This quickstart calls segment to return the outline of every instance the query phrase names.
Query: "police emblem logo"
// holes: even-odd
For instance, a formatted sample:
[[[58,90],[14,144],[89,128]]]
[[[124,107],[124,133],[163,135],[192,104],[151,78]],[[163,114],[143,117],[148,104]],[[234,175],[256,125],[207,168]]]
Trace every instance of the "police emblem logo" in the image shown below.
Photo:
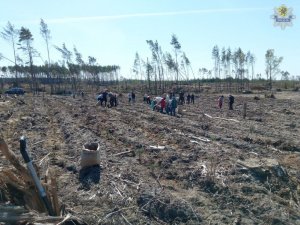
[[[270,17],[274,20],[274,26],[279,26],[282,28],[280,29],[284,29],[288,26],[292,26],[293,25],[292,21],[297,17],[294,15],[293,14],[293,10],[292,8],[288,8],[284,5],[281,5],[281,6],[277,8],[275,6],[274,10],[274,14]]]

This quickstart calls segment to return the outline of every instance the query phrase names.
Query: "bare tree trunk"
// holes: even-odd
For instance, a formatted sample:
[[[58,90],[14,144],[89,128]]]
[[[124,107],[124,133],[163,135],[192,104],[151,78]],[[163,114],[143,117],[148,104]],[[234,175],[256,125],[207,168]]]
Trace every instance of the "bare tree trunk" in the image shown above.
[[[147,73],[148,87],[149,91],[151,91],[151,84],[150,77],[149,64],[148,57],[147,60]]]

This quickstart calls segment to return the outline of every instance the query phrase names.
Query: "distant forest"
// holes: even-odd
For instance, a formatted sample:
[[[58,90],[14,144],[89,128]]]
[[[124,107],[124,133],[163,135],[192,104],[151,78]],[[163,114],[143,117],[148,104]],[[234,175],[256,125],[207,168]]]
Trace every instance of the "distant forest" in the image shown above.
[[[127,78],[119,75],[120,67],[117,65],[99,65],[96,58],[92,56],[88,56],[88,60],[85,62],[82,55],[75,46],[72,50],[68,49],[64,42],[61,47],[54,45],[54,49],[61,54],[61,59],[54,63],[51,59],[50,48],[49,44],[51,39],[50,30],[42,18],[40,24],[40,34],[43,38],[47,52],[47,56],[41,56],[38,50],[33,47],[34,39],[30,29],[23,27],[17,29],[9,21],[1,32],[1,36],[11,48],[14,58],[10,59],[0,53],[0,60],[6,60],[11,66],[1,66],[1,89],[5,83],[9,83],[13,86],[18,86],[22,83],[27,83],[33,92],[41,91],[45,85],[49,85],[51,93],[59,93],[63,90],[69,89],[75,92],[78,91],[83,83],[96,87],[105,85],[122,83],[126,85],[130,83],[139,84],[145,89],[156,91],[154,92],[164,91],[170,87],[184,85],[195,85],[195,89],[201,90],[201,86],[207,83],[220,83],[216,87],[222,89],[222,83],[226,84],[227,89],[233,89],[239,91],[250,90],[252,84],[262,81],[267,89],[272,89],[272,85],[274,78],[281,74],[281,81],[285,81],[285,84],[292,80],[300,80],[300,76],[291,76],[289,72],[280,70],[280,65],[283,61],[283,57],[276,57],[274,49],[266,49],[265,60],[265,72],[267,79],[262,79],[262,74],[255,74],[255,65],[256,59],[254,54],[249,51],[245,52],[239,47],[232,51],[230,47],[219,48],[216,44],[212,49],[212,58],[214,67],[210,69],[204,67],[194,70],[188,57],[183,50],[180,42],[175,34],[172,35],[170,43],[173,49],[172,53],[163,51],[157,40],[146,40],[153,57],[144,59],[136,52],[132,69],[133,77]],[[38,65],[37,60],[44,62],[42,65]]]

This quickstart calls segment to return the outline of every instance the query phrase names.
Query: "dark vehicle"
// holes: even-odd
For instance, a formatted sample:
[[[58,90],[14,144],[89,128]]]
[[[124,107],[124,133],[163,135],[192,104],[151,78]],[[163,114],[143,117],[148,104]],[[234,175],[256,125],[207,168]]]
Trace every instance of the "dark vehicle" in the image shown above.
[[[21,95],[25,94],[25,91],[21,88],[12,88],[10,89],[6,91],[5,90],[5,94],[14,94]]]

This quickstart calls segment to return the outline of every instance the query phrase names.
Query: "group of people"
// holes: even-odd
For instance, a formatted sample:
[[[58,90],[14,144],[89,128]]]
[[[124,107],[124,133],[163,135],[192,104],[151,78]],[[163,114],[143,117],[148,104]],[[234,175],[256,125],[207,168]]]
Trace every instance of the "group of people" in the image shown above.
[[[99,105],[99,103],[102,107],[104,103],[105,108],[106,106],[110,107],[114,107],[114,106],[116,107],[118,103],[117,102],[117,95],[116,93],[108,92],[107,88],[105,91],[99,93],[97,97],[97,102],[98,100],[97,105]],[[108,100],[109,97],[109,104],[107,104]]]
[[[194,94],[187,93],[186,99],[183,91],[182,90],[176,98],[175,93],[163,94],[162,96],[152,97],[146,94],[144,96],[144,102],[148,104],[153,111],[157,111],[163,113],[165,113],[169,115],[176,116],[176,110],[179,104],[194,104],[195,100]],[[98,94],[97,98],[98,102],[97,104],[103,106],[113,107],[118,105],[117,94],[110,92],[106,89]],[[136,95],[134,91],[128,92],[128,103],[135,103],[136,99]],[[229,110],[233,110],[234,97],[230,94],[228,97]],[[218,99],[218,105],[219,109],[223,109],[224,99],[224,95],[220,95]],[[106,103],[109,102],[109,104]],[[83,97],[83,92],[82,95]]]
[[[234,98],[234,96],[230,95],[228,97],[229,110],[233,110]],[[222,109],[224,101],[224,96],[222,95],[223,96],[219,96],[218,101],[218,105],[219,109]]]
[[[129,92],[128,95],[128,102],[131,103],[131,101],[134,105],[136,97],[135,94],[135,92],[133,91],[131,92]]]
[[[176,111],[178,104],[178,99],[174,96],[176,95],[171,93],[170,95],[168,94],[164,94],[163,96],[159,96],[151,98],[152,97],[146,94],[144,96],[144,102],[145,102],[150,105],[150,108],[154,111],[160,112],[161,113],[165,113],[172,116],[176,116]]]
[[[185,104],[194,104],[195,97],[194,94],[190,94],[189,92],[186,98],[186,102],[185,99],[184,92],[181,91],[179,94],[179,104],[183,105],[183,104],[187,103]]]

